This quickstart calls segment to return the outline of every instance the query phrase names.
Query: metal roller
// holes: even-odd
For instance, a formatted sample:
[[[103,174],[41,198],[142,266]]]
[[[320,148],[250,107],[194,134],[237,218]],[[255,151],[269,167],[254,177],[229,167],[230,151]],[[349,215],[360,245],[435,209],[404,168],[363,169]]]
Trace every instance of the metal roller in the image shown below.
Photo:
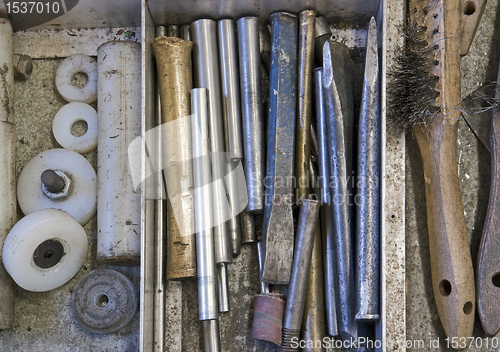
[[[191,35],[190,26],[188,25],[182,25],[180,29],[180,35],[181,39],[188,41],[192,41],[191,39]]]
[[[210,163],[209,144],[208,92],[206,88],[196,88],[191,91],[191,100],[193,117],[192,122],[193,160],[195,195],[195,217],[197,240],[198,286],[199,318],[202,322],[203,340],[203,352],[220,351],[220,339],[218,329],[217,273],[215,261],[215,251],[213,237],[213,210],[211,205],[212,195],[212,172]]]
[[[98,149],[98,209],[97,262],[102,263],[124,265],[138,265],[140,260],[141,208],[140,191],[137,191],[129,172],[128,147],[141,133],[141,47],[140,43],[129,41],[112,41],[100,45],[98,49],[98,128],[99,132]]]
[[[264,229],[265,257],[263,273],[263,281],[274,284],[287,284],[290,279],[294,246],[294,230],[292,212],[293,173],[295,141],[296,109],[297,51],[297,39],[298,23],[296,15],[278,11],[270,16],[272,35],[268,135],[266,190],[264,221]]]
[[[0,160],[2,164],[2,168],[0,168],[0,193],[2,201],[0,203],[0,247],[2,246],[9,232],[14,225],[17,219],[16,182],[15,170],[16,150],[16,134],[13,109],[14,90],[13,41],[11,23],[6,19],[0,18],[0,74],[2,78],[0,81],[0,113]],[[15,298],[14,283],[4,267],[0,258],[0,330],[8,329],[13,327],[14,319],[14,302]]]
[[[171,37],[179,38],[180,36],[180,29],[178,25],[169,25],[167,28],[167,32],[166,36]]]
[[[301,203],[300,211],[297,228],[297,238],[293,261],[292,272],[289,285],[283,321],[282,351],[297,351],[297,344],[293,342],[299,339],[301,329],[307,290],[310,265],[316,231],[316,227],[319,222],[320,202],[308,199],[304,199]]]
[[[191,127],[188,117],[191,111],[190,106],[190,92],[192,87],[191,56],[192,43],[173,37],[161,37],[155,39],[152,46],[156,57],[160,95],[162,118],[166,135],[162,137],[170,142],[163,148],[164,171],[167,188],[167,279],[179,279],[196,276],[196,255],[193,210],[194,202],[192,191],[194,183],[192,165],[190,161],[192,156],[191,135]]]
[[[247,208],[247,212],[262,212],[264,208],[264,197],[265,191],[264,187],[265,167],[265,135],[264,114],[262,102],[261,63],[259,47],[259,24],[258,17],[243,17],[237,21],[238,31],[239,59],[243,130],[244,152],[244,165],[247,182],[248,203]]]
[[[241,213],[240,212],[241,235],[241,241],[243,244],[248,243],[252,243],[257,241],[256,235],[255,222],[255,218],[254,214],[250,213],[246,210]]]
[[[349,198],[352,191],[351,186],[352,182],[348,182],[352,174],[352,148],[354,117],[353,82],[349,50],[345,45],[328,40],[325,44],[323,50],[324,57],[323,82],[325,105],[329,162],[329,176],[332,181],[331,194],[331,214],[334,238],[338,288],[337,295],[338,318],[339,332],[343,340],[357,339],[357,327],[354,321],[355,311],[354,301],[355,295],[352,236],[353,215],[349,206]]]

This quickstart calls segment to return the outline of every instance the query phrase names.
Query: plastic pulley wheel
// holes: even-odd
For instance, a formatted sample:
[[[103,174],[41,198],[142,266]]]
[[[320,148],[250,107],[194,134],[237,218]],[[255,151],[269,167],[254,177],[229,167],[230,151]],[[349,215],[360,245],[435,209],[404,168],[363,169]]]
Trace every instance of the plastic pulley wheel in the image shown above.
[[[16,283],[25,290],[40,292],[48,291],[59,287],[67,282],[78,272],[86,257],[88,244],[87,236],[81,225],[65,212],[57,209],[43,209],[26,216],[16,223],[7,236],[3,247],[2,256],[4,267]]]
[[[45,151],[37,155],[24,167],[18,180],[17,193],[19,205],[24,214],[29,214],[41,209],[51,208],[60,209],[67,212],[77,220],[82,225],[86,224],[96,212],[97,204],[97,177],[95,171],[88,161],[78,153],[68,150],[60,148]],[[66,176],[66,180],[69,187],[59,194],[57,199],[49,197],[42,187],[41,174],[47,170],[52,170]]]
[[[56,87],[60,95],[68,102],[81,102],[89,104],[97,100],[97,64],[96,60],[89,56],[85,55],[77,54],[68,57],[61,62],[56,71],[56,75],[55,79]],[[72,85],[71,82],[73,76],[78,73],[85,73],[87,76],[87,81],[84,87],[80,88]]]
[[[72,102],[62,107],[55,116],[53,121],[52,128],[54,136],[58,143],[64,148],[83,154],[89,152],[97,147],[98,128],[97,123],[97,113],[94,108],[87,104],[79,102]],[[84,121],[87,125],[87,131],[81,136],[76,136],[71,133],[71,129],[74,124],[80,121]]]
[[[114,270],[108,269],[97,269],[83,276],[74,288],[71,298],[71,307],[75,320],[85,329],[93,332],[105,334],[116,332],[128,324],[133,317],[137,309],[138,301],[138,296],[135,288],[131,281],[124,275]]]

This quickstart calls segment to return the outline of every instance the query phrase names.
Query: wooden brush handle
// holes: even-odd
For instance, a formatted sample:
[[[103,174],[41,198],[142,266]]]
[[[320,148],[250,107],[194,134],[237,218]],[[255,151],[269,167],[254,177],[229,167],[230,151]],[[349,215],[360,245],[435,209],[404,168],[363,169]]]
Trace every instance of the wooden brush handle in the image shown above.
[[[478,309],[484,331],[489,335],[493,336],[497,334],[500,329],[500,307],[498,303],[500,302],[500,258],[499,254],[500,250],[500,149],[500,110],[496,109],[492,120],[491,137],[491,183],[488,208],[482,235],[478,259],[477,281],[478,291]]]
[[[432,0],[428,2],[419,0],[410,0],[410,12],[414,22],[426,28],[425,39],[428,44],[429,50],[421,55],[427,55],[431,63],[430,73],[440,77],[435,89],[440,93],[432,104],[437,108],[436,116],[429,119],[426,126],[418,125],[413,129],[421,152],[424,170],[433,291],[441,321],[448,337],[466,338],[472,335],[475,306],[475,293],[474,276],[458,175],[457,158],[457,132],[460,115],[461,91],[460,86],[461,0]],[[467,346],[459,344],[458,348]]]
[[[474,317],[475,296],[474,277],[465,220],[456,160],[457,140],[457,121],[444,118],[437,118],[430,123],[427,130],[423,127],[418,126],[414,128],[414,134],[419,145],[423,163],[427,212],[429,244],[433,291],[440,318],[447,337],[467,337],[472,336]]]

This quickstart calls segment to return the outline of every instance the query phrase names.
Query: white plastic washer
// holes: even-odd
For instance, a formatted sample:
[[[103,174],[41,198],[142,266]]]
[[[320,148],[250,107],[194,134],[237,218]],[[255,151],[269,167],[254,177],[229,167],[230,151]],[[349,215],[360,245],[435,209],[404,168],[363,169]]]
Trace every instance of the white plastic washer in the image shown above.
[[[86,224],[96,212],[97,202],[97,177],[95,171],[88,161],[78,153],[68,150],[60,148],[45,151],[37,155],[26,165],[22,171],[18,181],[17,191],[18,201],[22,211],[26,215],[41,209],[52,208],[64,210],[72,216],[82,225]],[[47,169],[63,172],[71,181],[67,197],[63,199],[55,200],[50,199],[42,190],[41,175]]]
[[[29,291],[40,292],[48,291],[59,287],[67,282],[78,272],[86,257],[88,244],[87,236],[83,228],[69,215],[63,211],[55,209],[43,209],[25,216],[10,231],[4,243],[2,254],[3,263],[7,271],[19,286]]]
[[[67,102],[81,102],[89,104],[97,100],[97,64],[96,60],[89,56],[85,55],[77,54],[68,57],[61,62],[56,71],[56,76],[55,81],[58,92]],[[87,74],[87,82],[85,86],[81,88],[76,87],[71,84],[71,81],[74,75],[81,72]]]
[[[98,130],[97,121],[97,113],[94,108],[87,104],[79,102],[73,102],[64,106],[58,111],[53,120],[52,128],[54,136],[58,143],[64,148],[83,154],[89,152],[97,147]],[[85,134],[81,136],[72,136],[71,129],[74,123],[79,121],[85,121],[87,124],[87,130]]]

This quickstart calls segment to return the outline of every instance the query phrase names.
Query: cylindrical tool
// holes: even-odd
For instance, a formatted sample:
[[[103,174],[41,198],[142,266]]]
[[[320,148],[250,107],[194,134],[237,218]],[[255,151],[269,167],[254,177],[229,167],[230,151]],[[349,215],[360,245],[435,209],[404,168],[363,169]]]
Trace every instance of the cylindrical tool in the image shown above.
[[[167,32],[166,36],[171,37],[179,38],[180,36],[180,30],[178,25],[169,25],[167,28]]]
[[[214,225],[215,259],[217,263],[230,263],[232,259],[231,245],[227,222],[230,218],[229,208],[223,182],[225,171],[226,157],[224,153],[223,127],[221,103],[221,93],[217,47],[216,22],[209,19],[200,19],[191,24],[193,47],[194,67],[196,87],[208,88],[209,110],[209,127],[212,164],[213,187]]]
[[[317,16],[315,23],[315,56],[322,64],[323,60],[323,46],[326,41],[331,37],[331,30],[329,24],[324,16]]]
[[[218,273],[217,278],[218,276],[218,283],[219,305],[219,311],[222,313],[229,311],[229,291],[227,273],[227,265],[228,264],[224,263],[217,264]]]
[[[211,205],[212,195],[212,174],[210,162],[209,148],[208,113],[208,98],[207,89],[203,88],[198,88],[191,91],[192,116],[193,166],[194,171],[195,201],[195,218],[197,238],[196,244],[197,248],[198,278],[198,293],[200,314],[199,319],[203,320],[218,319],[217,294],[217,268],[216,270],[213,236],[213,209]]]
[[[245,206],[246,200],[246,191],[241,189],[244,184],[240,186],[240,183],[244,183],[239,178],[238,167],[241,171],[241,176],[243,172],[240,165],[241,161],[230,161],[226,163],[226,174],[225,178],[228,191],[228,196],[230,205],[231,217],[229,221],[229,229],[231,241],[232,253],[235,258],[240,254],[241,248],[241,239],[240,218],[238,215],[239,210]],[[239,195],[243,195],[245,199],[244,199]]]
[[[195,194],[195,219],[197,239],[198,289],[199,315],[202,327],[203,352],[220,352],[220,339],[218,325],[217,278],[217,271],[215,261],[215,253],[213,238],[213,210],[211,205],[212,195],[212,172],[210,162],[208,102],[208,93],[206,88],[196,88],[191,91],[193,152],[193,162]]]
[[[333,230],[331,222],[330,205],[330,191],[329,164],[327,136],[322,78],[323,68],[318,68],[314,70],[314,78],[316,110],[316,125],[318,140],[318,159],[319,181],[319,197],[322,204],[321,215],[321,226],[323,237],[323,258],[326,318],[327,332],[329,336],[338,336],[337,311],[335,299],[336,286],[335,263],[335,255],[334,251],[335,247]]]
[[[297,46],[297,15],[277,11],[270,16],[272,31],[272,40],[269,109],[266,190],[264,221],[264,228],[265,258],[263,276],[265,282],[277,284],[285,284],[289,283],[293,256],[294,230],[292,214],[293,171],[295,139],[296,113]]]
[[[299,337],[302,324],[303,313],[307,290],[309,272],[314,241],[316,229],[318,223],[320,207],[320,202],[308,199],[304,199],[301,203],[300,211],[297,228],[296,243],[294,254],[292,270],[284,314],[283,325],[282,351],[297,351],[296,343]]]
[[[367,38],[365,67],[360,116],[358,126],[358,153],[356,209],[356,251],[357,255],[356,286],[356,300],[357,304],[355,320],[359,322],[364,321],[375,321],[379,319],[379,305],[380,257],[379,252],[380,242],[380,186],[380,136],[381,130],[379,99],[379,75],[377,31],[375,20],[373,17],[370,22]]]
[[[98,49],[98,130],[98,223],[97,256],[98,262],[103,263],[130,265],[138,265],[140,258],[140,239],[141,229],[140,192],[136,191],[129,171],[128,154],[128,147],[141,133],[141,46],[138,42],[126,41],[112,41],[101,45]]]
[[[191,39],[191,35],[190,26],[188,25],[182,25],[180,29],[180,35],[181,39],[188,41],[192,41]]]
[[[253,213],[247,212],[247,209],[240,214],[241,232],[241,241],[243,244],[248,243],[252,243],[257,241],[256,235],[255,222],[255,218]],[[248,178],[247,181],[248,183]]]
[[[260,51],[261,59],[264,65],[264,69],[269,73],[270,69],[271,61],[270,55],[271,51],[271,35],[270,30],[268,25],[264,25],[259,27],[259,37]]]
[[[263,245],[262,241],[260,241],[256,243],[257,254],[258,264],[259,275],[260,289],[261,294],[269,294],[270,292],[269,284],[265,283],[262,279],[262,273],[264,262],[264,252]]]
[[[259,22],[257,17],[243,17],[237,21],[238,31],[240,78],[242,110],[243,128],[244,150],[244,163],[247,186],[248,200],[247,212],[261,212],[264,208],[264,201],[265,153],[265,136],[264,115],[262,103],[261,64],[259,45]]]
[[[154,337],[155,345],[159,351],[165,350],[165,316],[166,268],[166,220],[167,216],[166,212],[165,187],[163,180],[163,161],[162,157],[163,151],[162,124],[160,90],[157,84],[156,86],[155,117],[153,126],[157,127],[155,131],[155,143],[154,145],[155,151],[149,155],[154,163],[156,172],[155,179],[155,183],[156,190],[154,200],[154,217],[155,221],[154,230],[154,237],[155,261],[154,272],[155,276],[154,285]],[[166,36],[167,27],[163,26],[156,26],[156,37],[161,37]]]
[[[1,197],[0,208],[0,247],[2,246],[9,232],[14,225],[17,219],[17,214],[15,165],[16,137],[14,121],[13,103],[14,93],[13,89],[14,81],[13,52],[12,44],[13,46],[12,28],[10,22],[6,19],[0,18],[0,66],[3,78],[0,82],[0,116],[0,159],[2,166],[0,169],[0,193]],[[14,285],[13,281],[6,271],[2,263],[0,254],[0,330],[12,328],[14,321]]]
[[[162,138],[168,138],[169,143],[163,148],[164,168],[167,189],[167,279],[180,279],[196,275],[196,255],[194,225],[192,188],[194,183],[192,166],[190,161],[192,153],[190,123],[187,117],[190,115],[190,93],[192,85],[191,62],[191,53],[192,43],[174,37],[161,37],[155,39],[152,46],[155,53],[159,80],[162,120],[168,135]]]
[[[234,20],[226,19],[218,21],[218,31],[220,62],[221,71],[223,112],[224,116],[225,138],[226,151],[230,160],[239,159],[243,159],[243,149],[241,131],[241,113],[238,65],[235,26]]]
[[[352,216],[349,205],[349,200],[352,182],[348,182],[352,176],[352,135],[354,120],[353,82],[349,50],[345,45],[328,40],[324,46],[323,90],[324,88],[329,164],[329,176],[331,180],[331,214],[334,238],[338,288],[337,293],[338,321],[340,335],[344,341],[357,338],[357,329],[354,319],[354,299],[355,295],[352,238]]]
[[[312,105],[312,73],[314,66],[314,49],[315,11],[311,10],[306,10],[299,13],[299,51],[298,94],[297,117],[296,139],[295,146],[295,168],[294,172],[296,180],[296,187],[295,202],[298,203],[303,199],[308,197],[310,187],[308,177],[310,159],[311,141]]]

